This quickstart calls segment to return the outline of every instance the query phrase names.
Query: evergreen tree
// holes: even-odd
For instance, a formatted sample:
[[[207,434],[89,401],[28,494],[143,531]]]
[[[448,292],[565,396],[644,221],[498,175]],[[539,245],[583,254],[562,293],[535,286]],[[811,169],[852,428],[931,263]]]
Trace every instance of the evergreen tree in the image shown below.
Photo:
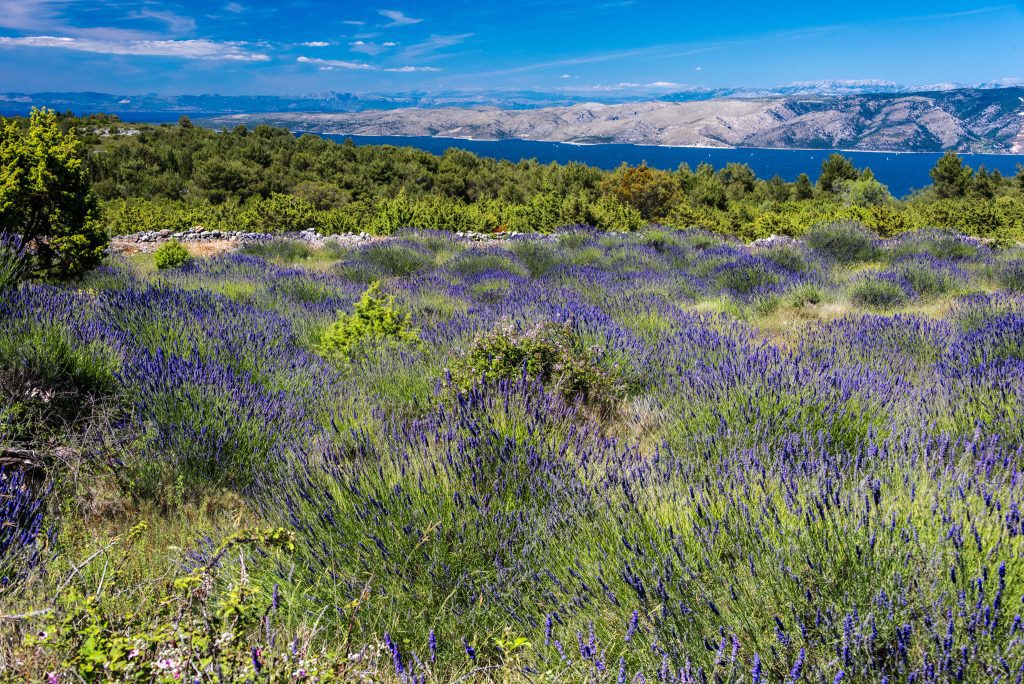
[[[798,200],[807,200],[813,198],[814,194],[814,188],[807,173],[801,173],[798,177],[794,185],[794,198]]]
[[[954,151],[947,151],[930,172],[936,195],[941,198],[945,199],[965,197],[970,186],[972,177],[972,169],[964,165],[958,154]]]
[[[832,154],[822,163],[821,172],[818,182],[821,189],[826,192],[832,192],[835,184],[840,181],[847,180],[855,180],[859,178],[860,174],[849,159],[839,154]]]
[[[50,280],[60,280],[78,277],[101,262],[109,238],[96,220],[97,204],[91,188],[82,148],[73,131],[63,133],[56,113],[47,109],[33,109],[26,133],[13,121],[5,121],[0,127],[0,230],[17,233],[32,256],[31,269],[34,276]]]

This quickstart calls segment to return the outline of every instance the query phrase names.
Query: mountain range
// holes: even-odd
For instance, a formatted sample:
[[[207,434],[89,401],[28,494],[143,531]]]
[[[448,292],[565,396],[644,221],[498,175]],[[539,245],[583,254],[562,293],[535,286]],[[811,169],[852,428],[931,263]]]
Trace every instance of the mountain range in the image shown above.
[[[120,115],[123,119],[172,120],[182,113],[201,118],[203,124],[217,127],[269,123],[298,132],[374,136],[424,136],[486,140],[517,139],[585,144],[616,143],[682,146],[839,149],[929,152],[945,150],[1024,154],[1024,84],[993,83],[968,88],[949,83],[907,87],[884,81],[816,81],[766,89],[711,89],[679,86],[672,92],[655,97],[626,83],[616,92],[588,93],[516,91],[378,94],[316,93],[299,97],[197,95],[193,96],[115,95],[100,93],[0,93],[0,114],[24,114],[36,105],[83,113],[102,112]]]
[[[285,127],[297,132],[369,136],[423,136],[485,140],[517,139],[584,144],[615,143],[678,146],[836,149],[932,152],[945,150],[1024,154],[1024,88],[962,89],[908,94],[798,95],[751,98],[728,97],[680,102],[653,101],[616,104],[587,103],[525,110],[488,107],[458,108],[414,108],[353,112],[289,112],[227,115],[212,118],[208,123],[220,127],[266,123]]]

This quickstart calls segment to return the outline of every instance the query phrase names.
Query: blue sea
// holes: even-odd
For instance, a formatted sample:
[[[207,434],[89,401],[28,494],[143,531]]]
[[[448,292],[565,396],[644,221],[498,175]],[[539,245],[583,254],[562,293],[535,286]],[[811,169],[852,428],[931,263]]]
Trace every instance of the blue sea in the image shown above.
[[[327,135],[326,137],[340,142],[349,137],[357,145],[386,145],[410,146],[439,154],[450,148],[464,149],[479,155],[518,162],[522,159],[535,159],[541,163],[560,162],[580,162],[606,169],[612,169],[624,162],[634,165],[645,161],[651,167],[673,170],[684,162],[695,168],[699,163],[708,163],[719,169],[732,162],[746,163],[763,179],[777,174],[787,181],[794,181],[800,173],[806,173],[816,181],[823,160],[835,151],[850,158],[858,168],[869,167],[880,181],[888,186],[893,195],[901,197],[930,184],[929,172],[942,154],[934,153],[854,152],[832,150],[804,150],[689,148],[615,144],[585,145],[517,140],[483,141],[425,137]],[[1016,175],[1018,165],[1024,165],[1024,155],[980,154],[961,155],[966,164],[974,168],[984,165],[990,172],[997,169],[1005,175]]]

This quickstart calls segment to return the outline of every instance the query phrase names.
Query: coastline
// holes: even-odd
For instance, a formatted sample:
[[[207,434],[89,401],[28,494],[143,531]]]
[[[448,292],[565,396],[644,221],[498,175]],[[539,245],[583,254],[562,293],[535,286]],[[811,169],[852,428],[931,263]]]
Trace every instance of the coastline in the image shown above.
[[[874,149],[799,147],[744,147],[725,145],[674,145],[653,143],[603,142],[596,143],[572,141],[520,138],[480,138],[448,135],[444,136],[399,134],[373,135],[312,130],[288,126],[278,123],[273,125],[285,128],[297,135],[307,134],[340,138],[406,138],[411,140],[424,139],[443,141],[482,143],[532,143],[554,145],[565,145],[584,148],[597,148],[617,146],[674,150],[701,150],[769,152],[802,152],[809,153],[818,152],[854,154],[901,155],[940,155],[949,150],[896,150]],[[1020,152],[1008,151],[986,151],[956,152],[962,156],[975,155],[986,155],[1006,157],[1020,157],[1024,164],[1024,146]],[[202,119],[195,123],[213,128],[212,120]]]

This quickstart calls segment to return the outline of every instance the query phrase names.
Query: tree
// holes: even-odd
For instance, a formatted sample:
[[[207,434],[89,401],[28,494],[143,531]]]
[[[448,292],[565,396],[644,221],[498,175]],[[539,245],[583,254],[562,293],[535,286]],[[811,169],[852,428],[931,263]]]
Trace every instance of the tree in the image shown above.
[[[56,113],[47,109],[33,109],[27,132],[23,132],[14,121],[4,121],[0,127],[0,230],[18,233],[31,256],[31,274],[47,280],[61,280],[79,277],[101,262],[109,237],[96,220],[97,202],[91,190],[89,176],[82,148],[73,131],[62,133]]]
[[[892,199],[887,187],[872,177],[863,177],[857,180],[844,180],[837,182],[833,185],[833,192],[841,197],[850,205],[863,207],[884,205]]]
[[[813,198],[814,193],[814,189],[809,177],[806,173],[801,173],[798,177],[794,185],[794,198],[797,200],[805,200]]]
[[[964,197],[967,193],[972,181],[972,169],[964,165],[958,154],[954,151],[947,151],[930,172],[935,192],[939,198],[947,199]]]
[[[638,210],[644,219],[649,221],[666,217],[677,199],[678,186],[671,173],[652,169],[645,164],[635,167],[622,166],[608,179],[606,189],[615,199]]]
[[[839,154],[832,154],[822,163],[821,172],[818,181],[820,188],[824,191],[829,192],[833,192],[833,186],[838,182],[844,180],[855,180],[859,178],[860,174],[849,159]]]

